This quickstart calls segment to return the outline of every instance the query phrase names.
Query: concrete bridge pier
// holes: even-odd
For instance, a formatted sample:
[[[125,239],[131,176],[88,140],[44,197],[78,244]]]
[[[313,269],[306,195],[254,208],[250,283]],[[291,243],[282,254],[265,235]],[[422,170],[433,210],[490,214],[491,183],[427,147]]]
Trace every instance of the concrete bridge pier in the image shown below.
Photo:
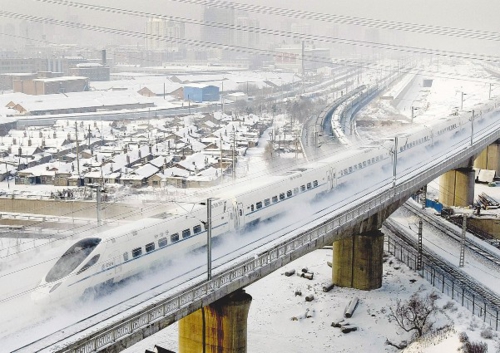
[[[383,233],[378,230],[370,230],[354,236],[335,241],[333,245],[332,274],[332,281],[335,285],[363,290],[370,290],[382,287],[383,261]]]
[[[239,290],[226,296],[207,306],[200,309],[185,317],[179,321],[179,353],[198,353],[205,352],[210,353],[214,352],[221,353],[243,353],[247,352],[247,319],[252,297],[243,290]]]
[[[474,196],[474,188],[475,174],[473,168],[470,166],[464,168],[460,168],[448,171],[439,178],[439,201],[446,206],[451,206],[466,207],[473,204]]]
[[[474,161],[474,167],[480,169],[484,169],[495,170],[497,175],[500,175],[500,141],[497,140],[480,153]]]

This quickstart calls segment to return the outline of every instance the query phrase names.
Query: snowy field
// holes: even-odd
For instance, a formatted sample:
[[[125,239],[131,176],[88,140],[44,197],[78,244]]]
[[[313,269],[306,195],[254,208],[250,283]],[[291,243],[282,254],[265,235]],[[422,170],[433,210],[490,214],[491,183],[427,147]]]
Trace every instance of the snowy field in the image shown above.
[[[329,292],[323,292],[323,287],[331,282],[331,269],[326,262],[331,261],[332,249],[324,249],[315,251],[297,260],[246,288],[246,292],[253,297],[248,320],[248,352],[396,352],[401,351],[386,344],[386,339],[396,344],[411,340],[411,334],[405,332],[389,317],[390,307],[394,307],[396,299],[406,300],[414,293],[424,296],[429,293],[437,292],[432,286],[413,271],[389,256],[384,263],[383,285],[380,289],[369,291],[362,291],[346,288],[336,287]],[[404,352],[411,353],[423,352],[432,353],[456,352],[461,345],[457,334],[465,331],[472,342],[483,341],[488,344],[489,352],[496,352],[498,336],[496,332],[491,332],[493,339],[483,339],[480,334],[487,335],[490,331],[489,327],[476,317],[446,296],[438,293],[439,298],[436,303],[439,309],[432,320],[436,329],[450,325],[454,328],[445,334],[431,335],[411,344]],[[142,352],[146,349],[152,349],[155,344],[178,352],[177,323],[123,352]],[[343,318],[345,308],[353,297],[358,297],[360,301],[352,318],[348,319]],[[339,328],[334,328],[330,324],[343,320],[358,328],[357,331],[346,334],[341,333]],[[312,281],[295,275],[286,278],[283,272],[293,269],[299,274],[304,267],[315,274]],[[312,302],[306,302],[305,297],[311,294],[315,297]],[[299,290],[303,295],[294,295]]]

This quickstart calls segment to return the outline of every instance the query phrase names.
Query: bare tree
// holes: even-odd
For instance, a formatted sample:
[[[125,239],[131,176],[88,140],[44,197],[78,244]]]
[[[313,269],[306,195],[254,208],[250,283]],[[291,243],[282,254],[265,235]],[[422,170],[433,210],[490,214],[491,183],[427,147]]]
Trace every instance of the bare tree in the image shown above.
[[[263,156],[265,160],[269,162],[270,161],[274,158],[273,153],[274,147],[272,141],[268,141],[267,145],[265,147]]]
[[[430,317],[434,314],[437,309],[435,303],[437,296],[430,294],[422,298],[418,294],[414,293],[407,302],[403,302],[399,299],[397,300],[395,308],[391,307],[389,317],[393,318],[401,328],[407,332],[415,331],[417,337],[420,337],[431,329],[433,323],[430,321]]]
[[[488,345],[486,343],[482,342],[466,342],[463,346],[462,348],[464,353],[487,353],[488,349]]]

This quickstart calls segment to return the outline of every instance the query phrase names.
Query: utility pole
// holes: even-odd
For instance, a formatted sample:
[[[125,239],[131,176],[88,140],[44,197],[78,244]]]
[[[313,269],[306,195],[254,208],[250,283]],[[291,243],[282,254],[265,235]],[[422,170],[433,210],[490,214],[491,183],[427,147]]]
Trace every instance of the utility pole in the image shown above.
[[[100,115],[101,129],[100,133],[101,137],[101,145],[102,147],[104,143],[103,142],[103,128],[102,115]]]
[[[417,267],[417,271],[421,271],[422,269],[423,246],[423,224],[422,219],[419,219],[418,228],[418,248]]]
[[[394,144],[393,163],[393,187],[397,186],[396,185],[396,181],[397,163],[398,143],[398,137],[395,137],[394,140]]]
[[[305,43],[306,42],[302,41],[301,51],[302,57],[302,63],[301,61],[302,67],[302,94],[304,93],[304,89],[305,73],[305,63],[304,59],[305,49]]]
[[[212,198],[208,198],[207,201],[207,220],[206,224],[207,228],[207,280],[210,281],[212,277]]]
[[[465,248],[465,244],[467,225],[467,218],[465,214],[463,214],[462,230],[461,245],[460,254],[459,267],[464,267]]]
[[[96,189],[96,201],[97,205],[96,209],[97,215],[97,225],[100,226],[102,225],[101,214],[100,215],[101,199],[101,185],[98,185]]]
[[[461,92],[461,104],[460,109],[462,112],[463,108],[463,106],[464,94],[465,96],[464,92]]]
[[[88,146],[92,153],[90,138],[91,135],[90,134],[91,129],[90,131],[90,124],[88,127]]]
[[[75,129],[76,147],[76,156],[77,164],[78,182],[77,181],[79,187],[80,185],[80,174],[79,155],[79,151],[78,132],[78,125],[76,120],[75,122]]]
[[[424,185],[422,189],[421,198],[421,203],[422,209],[425,209],[426,205],[427,186],[428,185]]]
[[[295,137],[295,159],[299,158],[298,157],[298,139],[296,135]]]
[[[224,113],[224,101],[223,97],[224,89],[224,83],[222,80],[222,86],[221,84],[222,90],[220,95],[221,103],[221,111],[223,115]]]
[[[471,146],[473,146],[474,127],[474,118],[475,118],[474,114],[474,110],[472,110],[471,123]]]
[[[236,161],[236,141],[234,127],[233,125],[233,135],[232,154],[232,179],[235,180],[235,179],[236,173],[235,175]]]
[[[419,109],[417,108],[416,108],[413,106],[411,106],[411,122],[413,125],[414,117],[414,111]]]
[[[223,179],[223,175],[222,158],[222,136],[220,139],[220,170],[221,184]]]

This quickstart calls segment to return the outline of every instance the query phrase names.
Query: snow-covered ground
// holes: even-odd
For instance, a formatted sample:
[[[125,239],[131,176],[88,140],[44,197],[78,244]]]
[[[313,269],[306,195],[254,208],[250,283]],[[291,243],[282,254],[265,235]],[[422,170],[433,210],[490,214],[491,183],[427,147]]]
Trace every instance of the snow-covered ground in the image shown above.
[[[396,352],[400,350],[386,344],[386,340],[396,344],[411,340],[411,334],[403,331],[389,316],[391,307],[395,307],[396,299],[406,300],[415,293],[424,296],[435,291],[440,298],[436,303],[439,309],[432,320],[436,329],[450,325],[454,328],[445,334],[428,336],[414,343],[403,352],[411,353],[456,352],[460,344],[458,334],[465,331],[472,342],[484,341],[489,344],[489,352],[494,352],[497,345],[498,333],[491,333],[494,337],[490,339],[481,338],[481,333],[488,334],[491,330],[479,319],[445,295],[441,294],[417,274],[390,256],[386,258],[384,265],[383,285],[380,289],[369,291],[360,291],[348,288],[336,287],[329,292],[323,292],[323,287],[331,282],[331,269],[326,262],[331,261],[332,249],[321,249],[308,254],[268,276],[249,286],[245,291],[253,297],[248,320],[248,352]],[[142,352],[146,349],[152,349],[155,344],[178,352],[177,323],[124,351],[125,353]],[[359,328],[357,331],[345,334],[330,324],[343,320]],[[300,273],[304,267],[315,274],[312,281],[295,275],[289,277],[284,276],[285,271],[293,269]],[[352,318],[344,319],[344,311],[350,300],[357,296],[360,301]],[[305,297],[311,294],[315,297],[312,302],[306,302]],[[294,295],[299,290],[303,295]]]

